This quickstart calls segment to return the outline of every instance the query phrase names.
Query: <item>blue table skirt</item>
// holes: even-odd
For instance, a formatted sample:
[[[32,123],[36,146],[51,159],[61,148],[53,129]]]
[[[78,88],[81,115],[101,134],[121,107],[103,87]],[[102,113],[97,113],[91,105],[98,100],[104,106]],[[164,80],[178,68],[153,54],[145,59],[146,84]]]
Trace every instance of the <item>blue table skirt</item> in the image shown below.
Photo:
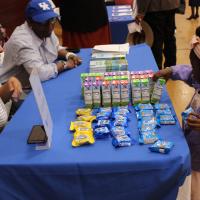
[[[112,16],[112,12],[113,6],[107,6],[107,10],[109,21],[110,30],[111,34],[111,40],[113,44],[122,44],[126,42],[127,35],[128,33],[128,29],[127,25],[133,21],[133,17],[131,16],[120,16],[114,17]]]
[[[54,124],[52,143],[51,149],[44,151],[36,151],[33,146],[26,144],[27,138],[32,127],[32,125],[41,123],[38,110],[32,92],[27,98],[16,114],[0,136],[0,199],[7,200],[18,199],[22,200],[51,199],[84,200],[130,200],[134,199],[139,200],[171,200],[176,199],[177,192],[179,187],[190,172],[190,159],[188,147],[181,129],[178,123],[174,126],[163,126],[158,132],[162,138],[175,142],[175,146],[169,155],[164,155],[150,152],[147,145],[142,146],[137,144],[131,147],[116,149],[112,146],[110,138],[105,140],[98,140],[94,145],[75,148],[71,147],[72,135],[69,130],[70,122],[75,119],[75,110],[83,106],[83,100],[81,100],[80,77],[80,73],[88,71],[91,49],[82,49],[80,55],[83,59],[82,65],[75,69],[62,73],[55,79],[43,83],[45,93]],[[135,46],[130,48],[130,53],[127,57],[130,70],[141,70],[150,69],[157,70],[156,64],[149,47],[143,44]],[[133,138],[138,139],[137,120],[133,110],[129,124],[129,129]],[[166,89],[164,89],[162,102],[172,105],[167,94]]]

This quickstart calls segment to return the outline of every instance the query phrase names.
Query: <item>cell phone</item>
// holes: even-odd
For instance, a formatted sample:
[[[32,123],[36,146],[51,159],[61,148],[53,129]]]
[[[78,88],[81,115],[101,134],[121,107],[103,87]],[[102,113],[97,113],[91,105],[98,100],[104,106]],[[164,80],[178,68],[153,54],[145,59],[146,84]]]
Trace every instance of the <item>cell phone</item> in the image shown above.
[[[42,144],[46,143],[48,138],[45,131],[44,126],[40,125],[34,125],[32,128],[28,138],[27,141],[28,144]]]
[[[78,48],[66,48],[67,51],[75,53],[79,53],[80,51],[80,49]]]

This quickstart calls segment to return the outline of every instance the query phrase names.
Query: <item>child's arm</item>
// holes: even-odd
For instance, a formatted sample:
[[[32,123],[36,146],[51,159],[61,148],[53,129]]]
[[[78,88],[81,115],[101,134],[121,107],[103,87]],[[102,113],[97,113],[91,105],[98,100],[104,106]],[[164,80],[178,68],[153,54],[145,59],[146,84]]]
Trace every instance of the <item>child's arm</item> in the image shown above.
[[[166,80],[170,79],[169,78],[173,80],[181,80],[185,82],[190,85],[191,85],[191,81],[192,67],[189,65],[176,65],[174,66],[165,68],[165,69],[160,70],[154,74],[153,79],[154,81],[161,77],[165,79]]]
[[[171,67],[172,71],[171,79],[176,80],[181,80],[189,84],[191,84],[191,81],[192,69],[191,65],[176,65]]]

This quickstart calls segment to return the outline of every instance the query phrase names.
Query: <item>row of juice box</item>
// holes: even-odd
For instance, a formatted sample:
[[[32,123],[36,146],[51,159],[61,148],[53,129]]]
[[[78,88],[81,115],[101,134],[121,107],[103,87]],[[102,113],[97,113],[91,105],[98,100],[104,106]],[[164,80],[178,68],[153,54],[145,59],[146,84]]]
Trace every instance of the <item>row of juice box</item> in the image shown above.
[[[148,103],[150,102],[155,103],[159,101],[161,97],[163,85],[165,84],[165,79],[158,79],[156,83],[152,81],[153,72],[150,70],[145,71],[127,72],[93,73],[87,73],[81,74],[82,93],[84,97],[85,104],[87,107],[114,106],[124,105],[128,105],[131,99],[132,104],[144,103]]]

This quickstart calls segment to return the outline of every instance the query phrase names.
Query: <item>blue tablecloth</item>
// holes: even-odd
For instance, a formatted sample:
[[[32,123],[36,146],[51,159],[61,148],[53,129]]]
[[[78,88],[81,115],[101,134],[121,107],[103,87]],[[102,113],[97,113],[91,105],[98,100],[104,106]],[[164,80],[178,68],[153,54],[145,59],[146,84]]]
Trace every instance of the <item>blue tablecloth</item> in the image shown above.
[[[127,24],[131,23],[133,21],[133,17],[131,16],[117,16],[113,17],[112,14],[113,7],[118,7],[116,6],[107,6],[107,10],[109,19],[109,23],[111,35],[111,40],[113,44],[122,44],[126,42],[126,38],[128,33],[128,29]]]
[[[25,144],[32,126],[41,122],[38,110],[32,92],[28,97],[0,136],[0,199],[5,200],[11,200],[15,199],[26,200],[52,199],[81,200],[155,200],[171,200],[176,199],[177,192],[179,187],[190,172],[190,160],[189,151],[181,129],[178,123],[173,126],[164,126],[158,131],[163,139],[166,139],[174,142],[175,146],[169,155],[164,155],[150,152],[147,145],[141,145],[137,144],[133,146],[116,149],[111,145],[111,138],[104,140],[99,140],[93,145],[76,148],[71,147],[72,135],[69,131],[70,122],[75,119],[75,110],[83,106],[83,101],[81,100],[80,77],[80,73],[84,72],[88,72],[89,60],[91,53],[91,49],[82,49],[80,55],[83,59],[83,64],[77,68],[60,74],[58,78],[43,83],[45,93],[54,124],[52,145],[49,150],[41,151],[36,151],[33,146]],[[131,47],[129,56],[127,56],[130,70],[156,69],[156,65],[149,47],[143,44],[137,46]],[[132,137],[138,139],[137,121],[134,113],[132,113],[129,127]],[[161,101],[172,105],[165,90]]]

